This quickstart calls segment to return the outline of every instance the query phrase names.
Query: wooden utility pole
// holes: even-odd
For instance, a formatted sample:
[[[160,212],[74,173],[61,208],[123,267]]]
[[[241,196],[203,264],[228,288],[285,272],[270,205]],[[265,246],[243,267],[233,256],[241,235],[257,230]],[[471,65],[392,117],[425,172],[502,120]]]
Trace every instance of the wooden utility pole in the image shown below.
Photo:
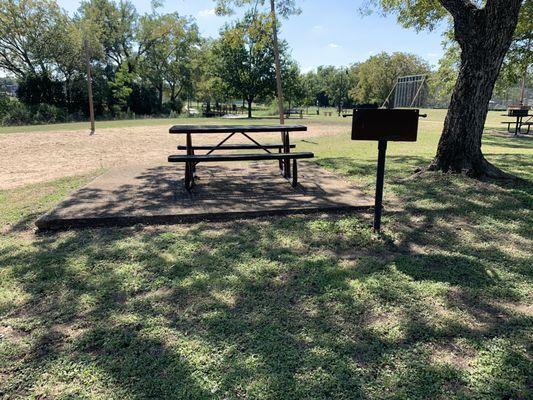
[[[95,123],[94,106],[93,101],[92,80],[91,69],[90,54],[89,47],[87,39],[84,39],[84,44],[86,60],[87,74],[87,78],[88,98],[89,104],[90,126],[90,133],[91,135],[95,133]]]
[[[522,78],[521,91],[520,106],[523,106],[524,104],[525,90],[527,74],[527,67],[526,67]]]
[[[276,79],[277,89],[278,105],[280,125],[284,125],[284,101],[282,83],[281,70],[281,66],[279,50],[277,32],[277,24],[275,4],[275,0],[270,0],[271,8],[271,14],[273,29],[273,40],[275,60]]]

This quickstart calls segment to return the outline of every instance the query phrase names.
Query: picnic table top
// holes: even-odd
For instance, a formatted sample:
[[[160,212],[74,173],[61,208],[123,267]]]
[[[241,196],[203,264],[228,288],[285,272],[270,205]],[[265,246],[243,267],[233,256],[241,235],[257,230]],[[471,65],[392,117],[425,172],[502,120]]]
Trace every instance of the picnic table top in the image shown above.
[[[217,133],[250,132],[282,132],[307,131],[307,127],[302,125],[192,125],[178,124],[180,125],[175,125],[170,128],[169,133],[173,134],[204,133],[208,134]]]

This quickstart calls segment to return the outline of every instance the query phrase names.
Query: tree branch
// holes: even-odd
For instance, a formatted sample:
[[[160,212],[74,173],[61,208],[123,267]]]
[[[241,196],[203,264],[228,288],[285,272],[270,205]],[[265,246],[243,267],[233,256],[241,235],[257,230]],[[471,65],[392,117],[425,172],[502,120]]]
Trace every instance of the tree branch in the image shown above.
[[[480,9],[476,5],[469,0],[439,0],[442,5],[454,18],[459,17],[464,17],[469,13]]]
[[[485,7],[488,13],[488,15],[492,16],[498,13],[506,10],[520,8],[520,4],[522,0],[487,0]]]

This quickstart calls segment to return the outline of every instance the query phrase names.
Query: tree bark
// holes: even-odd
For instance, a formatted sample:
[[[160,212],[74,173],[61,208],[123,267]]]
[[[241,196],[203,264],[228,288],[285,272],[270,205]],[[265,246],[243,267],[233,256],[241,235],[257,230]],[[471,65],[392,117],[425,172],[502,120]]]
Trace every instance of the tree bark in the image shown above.
[[[164,84],[160,83],[157,85],[158,99],[158,103],[159,111],[161,111],[163,106],[163,85]]]
[[[484,8],[478,8],[469,1],[461,0],[440,0],[443,5],[454,17],[454,34],[461,48],[461,60],[458,78],[455,85],[436,155],[429,169],[446,172],[461,173],[477,178],[507,178],[512,177],[490,164],[484,157],[481,148],[481,141],[490,99],[505,56],[510,46],[516,25],[522,0],[488,0]]]
[[[70,76],[66,74],[65,79],[65,93],[67,109],[69,114],[73,113],[72,98],[72,81]]]
[[[92,79],[91,71],[90,52],[89,47],[87,39],[84,39],[85,54],[86,58],[87,78],[88,99],[89,105],[90,129],[90,133],[91,135],[95,133],[95,123],[94,104],[93,100]]]
[[[279,48],[277,33],[277,22],[276,15],[275,0],[270,0],[271,8],[271,13],[273,33],[273,42],[275,61],[276,80],[278,103],[278,107],[280,124],[284,126],[284,100],[282,83],[281,70],[281,66]]]
[[[252,119],[252,107],[253,99],[247,99],[248,107],[248,118]]]

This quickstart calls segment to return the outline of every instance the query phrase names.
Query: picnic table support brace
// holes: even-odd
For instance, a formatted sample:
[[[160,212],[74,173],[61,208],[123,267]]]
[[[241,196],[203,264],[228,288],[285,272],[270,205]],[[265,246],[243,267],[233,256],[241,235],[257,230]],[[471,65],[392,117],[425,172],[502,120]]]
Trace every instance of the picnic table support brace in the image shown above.
[[[270,151],[254,139],[244,132],[241,132],[242,134],[243,135],[255,144],[260,148],[266,152],[270,154],[271,154],[271,151]]]
[[[378,144],[378,162],[377,169],[376,192],[375,196],[374,219],[373,228],[375,233],[380,233],[381,221],[382,209],[383,191],[384,181],[385,163],[387,144],[387,140],[380,140]]]
[[[188,191],[192,188],[193,178],[193,163],[189,162],[186,162],[185,167],[185,187]]]
[[[194,183],[194,175],[196,168],[194,163],[188,162],[185,165],[185,186],[187,190],[191,189]],[[194,152],[192,148],[192,135],[189,133],[187,133],[186,138],[187,151],[187,155],[194,155]]]
[[[210,150],[205,154],[208,155],[212,153],[225,143],[228,140],[233,136],[234,136],[236,132],[232,132],[231,134],[226,137],[226,138],[221,141]]]

